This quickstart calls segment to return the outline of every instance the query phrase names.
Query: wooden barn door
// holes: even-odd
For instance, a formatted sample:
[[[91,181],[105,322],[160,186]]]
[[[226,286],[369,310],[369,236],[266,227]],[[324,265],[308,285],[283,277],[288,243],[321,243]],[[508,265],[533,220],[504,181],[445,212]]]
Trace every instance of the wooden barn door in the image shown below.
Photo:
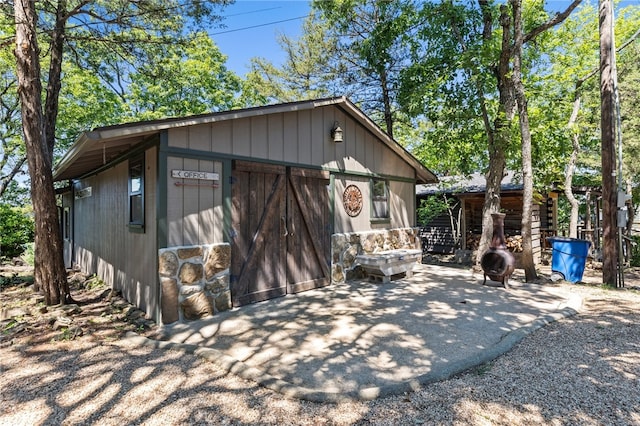
[[[330,281],[329,261],[330,257],[330,242],[331,232],[329,220],[329,194],[327,188],[329,181],[327,172],[292,168],[289,172],[288,182],[287,227],[287,293],[294,293],[328,285]]]
[[[232,180],[232,239],[231,291],[233,306],[240,306],[329,284],[329,260],[330,240],[328,207],[327,176],[315,171],[297,169],[289,170],[283,166],[235,161]]]

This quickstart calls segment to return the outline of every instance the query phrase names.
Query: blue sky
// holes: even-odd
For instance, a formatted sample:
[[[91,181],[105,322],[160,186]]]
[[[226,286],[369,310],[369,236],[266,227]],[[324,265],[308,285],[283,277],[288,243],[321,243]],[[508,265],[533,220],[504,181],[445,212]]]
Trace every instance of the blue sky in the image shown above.
[[[258,56],[264,57],[276,64],[281,64],[284,59],[284,55],[277,42],[278,34],[283,33],[291,37],[297,38],[300,34],[303,21],[310,11],[310,2],[303,0],[272,1],[268,0],[238,0],[233,4],[225,7],[222,13],[224,28],[216,28],[208,31],[212,38],[219,47],[222,53],[228,57],[227,67],[242,77],[247,71],[250,58]]]
[[[228,58],[227,67],[240,76],[244,76],[247,71],[250,58],[258,56],[263,57],[280,66],[284,60],[284,54],[277,42],[277,37],[280,32],[296,39],[300,34],[303,21],[310,11],[310,0],[236,0],[236,2],[224,8],[222,14],[225,18],[222,23],[225,27],[211,29],[209,33],[220,49]],[[548,0],[546,4],[548,9],[555,12],[564,10],[570,2],[566,0]],[[619,6],[640,5],[640,0],[625,0],[617,2]],[[584,0],[583,3],[590,1],[597,4],[597,0]]]

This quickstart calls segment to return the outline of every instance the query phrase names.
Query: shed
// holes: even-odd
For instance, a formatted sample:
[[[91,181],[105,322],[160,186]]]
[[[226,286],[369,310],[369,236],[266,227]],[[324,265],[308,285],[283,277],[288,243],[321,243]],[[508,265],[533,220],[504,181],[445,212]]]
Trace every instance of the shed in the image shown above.
[[[442,178],[439,184],[417,185],[417,203],[420,207],[420,200],[431,197],[444,195],[456,201],[451,212],[444,212],[421,226],[421,236],[424,251],[434,253],[454,253],[456,249],[469,250],[476,250],[482,231],[482,213],[486,188],[486,180],[484,174],[476,173],[468,177],[454,176]],[[532,229],[534,258],[536,262],[540,260],[541,249],[545,244],[547,236],[554,235],[557,227],[557,193],[551,192],[534,199],[532,215]],[[521,232],[523,189],[520,176],[516,173],[508,171],[501,182],[501,208],[505,215],[505,234],[508,238],[518,238]]]
[[[415,215],[415,185],[437,182],[434,175],[344,96],[199,115],[102,127],[83,133],[54,169],[54,180],[68,182],[61,203],[61,219],[66,265],[99,276],[155,320],[164,323],[201,318],[229,308],[343,281],[357,271],[357,254],[420,247]]]

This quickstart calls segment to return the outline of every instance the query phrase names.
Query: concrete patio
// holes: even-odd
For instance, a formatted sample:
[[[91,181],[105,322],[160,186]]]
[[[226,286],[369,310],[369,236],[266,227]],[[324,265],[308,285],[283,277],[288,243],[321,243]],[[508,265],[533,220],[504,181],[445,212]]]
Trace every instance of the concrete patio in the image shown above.
[[[374,283],[363,279],[296,294],[227,311],[204,320],[161,327],[156,341],[134,336],[143,344],[172,348],[181,348],[206,358],[221,368],[293,397],[317,401],[338,401],[346,398],[367,399],[410,391],[430,382],[441,380],[494,359],[507,351],[528,334],[550,322],[577,313],[583,300],[564,286],[549,284],[531,284],[512,279],[509,290],[495,284],[482,286],[482,274],[474,274],[468,269],[429,265],[417,265],[413,277],[385,283]]]

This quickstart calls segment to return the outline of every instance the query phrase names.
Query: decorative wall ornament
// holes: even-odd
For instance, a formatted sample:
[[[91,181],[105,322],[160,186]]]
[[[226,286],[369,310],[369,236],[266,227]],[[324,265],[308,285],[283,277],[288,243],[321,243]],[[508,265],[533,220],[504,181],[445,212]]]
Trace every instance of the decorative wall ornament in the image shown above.
[[[360,190],[357,186],[352,184],[346,187],[343,193],[343,202],[344,208],[348,215],[352,217],[355,217],[359,215],[362,209],[363,205],[363,198],[362,194]]]

